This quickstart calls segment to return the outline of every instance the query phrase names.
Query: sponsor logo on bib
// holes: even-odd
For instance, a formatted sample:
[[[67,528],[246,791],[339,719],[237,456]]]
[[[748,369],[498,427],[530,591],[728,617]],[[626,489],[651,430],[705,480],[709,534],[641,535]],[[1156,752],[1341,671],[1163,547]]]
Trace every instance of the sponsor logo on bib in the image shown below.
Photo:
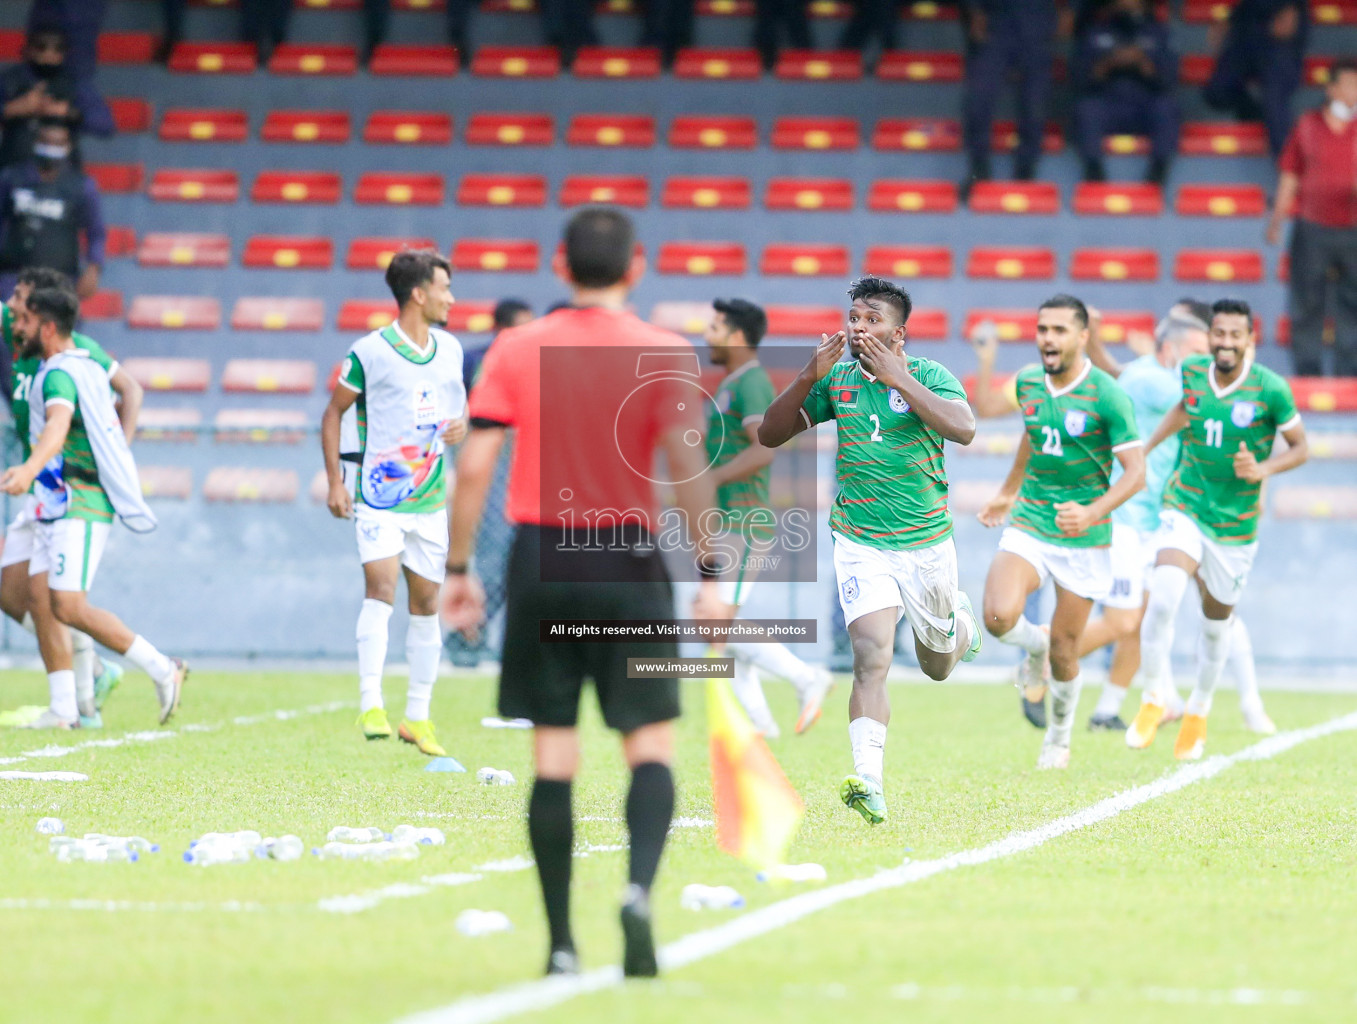
[[[910,409],[909,404],[899,392],[892,387],[889,391],[888,401],[891,410],[897,413],[907,413]]]
[[[1231,413],[1231,421],[1236,427],[1245,428],[1251,425],[1254,420],[1256,412],[1256,403],[1249,401],[1238,401],[1232,404]]]
[[[1064,428],[1068,435],[1072,437],[1082,436],[1087,428],[1088,416],[1086,412],[1078,410],[1067,410],[1064,417]]]
[[[435,386],[431,381],[422,380],[415,383],[413,391],[413,402],[414,422],[417,427],[433,425],[439,420],[437,394]]]

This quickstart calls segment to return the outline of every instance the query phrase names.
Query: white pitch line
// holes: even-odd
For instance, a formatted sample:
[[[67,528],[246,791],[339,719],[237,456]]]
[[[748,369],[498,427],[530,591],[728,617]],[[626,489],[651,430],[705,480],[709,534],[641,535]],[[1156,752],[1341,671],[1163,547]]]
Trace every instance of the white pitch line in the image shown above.
[[[218,903],[192,902],[162,902],[79,899],[56,900],[46,899],[0,899],[0,910],[69,910],[115,912],[131,911],[154,912],[172,911],[181,912],[221,911],[236,912],[256,912],[265,909],[262,904],[250,902],[230,901]]]
[[[352,914],[372,909],[388,899],[410,898],[428,893],[433,887],[448,887],[465,885],[480,880],[482,875],[473,873],[450,873],[439,875],[422,877],[419,883],[397,883],[363,893],[321,899],[317,905],[320,910],[332,913]]]
[[[1150,801],[1210,779],[1240,762],[1268,760],[1310,740],[1357,728],[1357,711],[1312,727],[1280,733],[1229,755],[1219,755],[1185,766],[1154,781],[1114,795],[1074,813],[982,846],[932,860],[913,862],[866,877],[794,896],[744,914],[717,926],[687,935],[662,948],[657,955],[661,969],[673,971],[794,923],[807,916],[849,900],[918,882],[942,873],[1020,854],[1067,834],[1095,825]],[[620,967],[610,965],[575,976],[545,978],[462,999],[449,1005],[400,1018],[397,1024],[488,1024],[560,1004],[588,993],[615,986],[623,981]]]

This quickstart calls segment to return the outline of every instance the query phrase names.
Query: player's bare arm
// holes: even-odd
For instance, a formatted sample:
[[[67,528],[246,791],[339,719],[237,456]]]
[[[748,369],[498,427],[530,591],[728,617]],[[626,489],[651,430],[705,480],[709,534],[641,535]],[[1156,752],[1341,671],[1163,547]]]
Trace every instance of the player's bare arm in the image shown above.
[[[975,436],[976,426],[975,416],[968,403],[938,395],[919,382],[910,371],[907,358],[901,350],[893,350],[869,332],[860,335],[862,350],[860,360],[879,380],[898,391],[909,403],[912,409],[926,425],[946,439],[962,445],[969,445]]]
[[[1111,513],[1145,487],[1145,456],[1143,447],[1138,444],[1115,453],[1123,470],[1122,474],[1103,496],[1086,505],[1075,502],[1062,502],[1055,505],[1057,526],[1067,536],[1081,536],[1094,525],[1107,519]]]
[[[347,519],[353,515],[352,500],[344,481],[339,455],[341,423],[342,416],[356,401],[358,393],[345,385],[342,379],[337,385],[323,414],[321,425],[321,441],[328,486],[327,507],[335,518]]]
[[[1086,353],[1092,364],[1115,378],[1120,376],[1124,368],[1120,361],[1108,352],[1103,342],[1101,332],[1102,316],[1100,311],[1090,305],[1088,309],[1089,317],[1089,337],[1086,349]]]
[[[450,422],[441,435],[441,439],[445,445],[454,445],[459,443],[467,436],[469,429],[469,418],[464,416]]]
[[[118,398],[118,414],[127,442],[131,443],[135,435],[143,402],[144,391],[140,384],[121,366],[110,380],[110,386]]]
[[[1147,454],[1168,438],[1179,433],[1188,426],[1189,420],[1185,405],[1181,402],[1166,414],[1144,447],[1144,452]]]
[[[1308,460],[1308,443],[1303,425],[1298,422],[1280,433],[1287,443],[1287,448],[1277,450],[1266,460],[1259,462],[1243,441],[1234,456],[1234,472],[1239,479],[1253,483],[1260,483],[1266,478],[1298,467]]]
[[[998,347],[998,333],[996,325],[992,321],[986,320],[977,325],[968,339],[974,350],[977,362],[973,400],[972,404],[977,416],[981,418],[995,418],[1005,416],[1018,409],[1010,388],[996,387],[993,380]]]
[[[847,341],[845,332],[840,331],[831,336],[824,334],[812,358],[787,388],[770,404],[758,429],[758,441],[768,448],[776,448],[807,428],[809,424],[802,412],[802,407],[814,384],[828,375],[842,356]]]
[[[12,495],[20,495],[26,493],[44,466],[62,451],[72,422],[74,410],[68,404],[54,404],[47,409],[47,419],[42,433],[33,446],[31,455],[24,463],[9,468],[0,479],[0,488]]]
[[[1020,439],[1015,455],[1013,464],[999,491],[980,511],[977,515],[978,520],[987,527],[996,527],[1004,524],[1019,492],[1031,454],[1030,441],[1025,431]]]

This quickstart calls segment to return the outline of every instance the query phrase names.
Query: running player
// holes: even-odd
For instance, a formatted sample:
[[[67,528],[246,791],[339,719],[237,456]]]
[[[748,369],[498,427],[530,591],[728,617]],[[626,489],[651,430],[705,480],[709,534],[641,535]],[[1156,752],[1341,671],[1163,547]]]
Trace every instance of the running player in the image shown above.
[[[813,357],[769,407],[758,433],[761,443],[773,448],[820,422],[834,420],[838,428],[837,473],[840,489],[829,518],[838,591],[855,659],[848,729],[855,771],[841,782],[840,798],[873,825],[888,817],[883,787],[884,746],[890,709],[886,685],[898,620],[908,615],[920,666],[931,679],[946,680],[958,662],[976,657],[983,639],[969,600],[959,588],[942,441],[970,444],[976,422],[960,382],[940,364],[904,353],[912,302],[907,293],[889,281],[867,276],[852,285],[846,331],[823,337]],[[840,363],[846,343],[855,359]]]
[[[39,522],[30,561],[31,604],[36,614],[49,606],[55,619],[128,658],[152,678],[160,707],[159,721],[164,724],[177,709],[188,668],[183,661],[166,657],[111,613],[93,606],[87,600],[115,515],[138,533],[154,529],[156,520],[143,499],[134,461],[118,423],[105,369],[94,362],[88,351],[76,347],[71,336],[80,305],[73,288],[34,288],[25,301],[23,334],[41,339],[44,362],[31,388],[42,402],[29,404],[31,454],[24,463],[6,470],[0,484],[10,495],[24,495],[35,483],[35,516]],[[78,726],[78,708],[69,634],[39,629],[39,639],[52,690],[52,704],[36,727],[71,728]]]
[[[466,393],[462,376],[463,355],[459,340],[438,326],[445,325],[452,302],[449,262],[431,251],[398,252],[388,266],[385,277],[399,308],[398,319],[353,344],[322,420],[322,444],[329,487],[328,506],[333,517],[354,519],[366,590],[356,629],[361,708],[358,723],[367,740],[388,739],[392,733],[383,705],[382,680],[397,584],[403,569],[408,591],[409,621],[406,638],[409,679],[405,714],[398,736],[428,755],[443,756],[429,713],[443,639],[436,611],[449,537],[443,450],[466,434]],[[346,410],[357,406],[359,472],[352,496],[342,474],[340,456],[341,420]]]
[[[1177,466],[1165,489],[1157,560],[1151,577],[1149,600],[1141,631],[1143,698],[1141,708],[1126,734],[1127,744],[1137,750],[1150,746],[1165,712],[1164,682],[1169,676],[1175,617],[1190,578],[1195,577],[1202,599],[1203,618],[1196,687],[1189,699],[1174,747],[1178,759],[1200,759],[1204,750],[1207,715],[1228,654],[1233,610],[1242,594],[1256,554],[1263,479],[1303,464],[1309,455],[1306,435],[1287,381],[1253,361],[1255,338],[1251,308],[1241,300],[1221,299],[1212,306],[1209,356],[1191,356],[1182,365],[1183,400],[1165,416],[1148,445],[1151,450],[1175,434],[1182,438]],[[1282,453],[1271,452],[1279,431],[1289,445]]]
[[[714,394],[707,434],[707,452],[718,504],[732,534],[743,539],[745,555],[719,589],[730,619],[749,598],[757,570],[749,560],[750,541],[773,539],[775,521],[769,505],[770,467],[776,453],[758,442],[758,427],[776,393],[765,368],[758,361],[757,347],[767,329],[767,315],[758,305],[743,299],[717,299],[704,337],[712,361],[726,371]],[[781,643],[732,642],[726,645],[736,662],[732,687],[755,728],[770,739],[780,734],[761,687],[760,669],[789,680],[797,690],[801,709],[794,730],[800,735],[819,719],[824,698],[834,679],[823,667],[808,665]]]
[[[1071,732],[1081,684],[1078,645],[1094,602],[1106,597],[1111,587],[1111,513],[1144,485],[1144,459],[1130,401],[1107,374],[1093,366],[1086,354],[1090,323],[1086,306],[1072,295],[1057,295],[1039,307],[1037,333],[1041,364],[1020,371],[1015,391],[1026,426],[1011,470],[1000,491],[978,515],[982,524],[992,527],[1003,524],[1012,510],[1012,524],[1005,528],[987,578],[984,602],[985,625],[991,634],[1028,652],[1020,668],[1020,683],[1026,687],[1039,680],[1045,659],[1050,658],[1052,707],[1037,767],[1064,768],[1069,764]],[[1055,583],[1056,603],[1048,635],[1022,614],[1026,600],[1049,578]],[[1114,457],[1124,471],[1114,484],[1110,479]]]

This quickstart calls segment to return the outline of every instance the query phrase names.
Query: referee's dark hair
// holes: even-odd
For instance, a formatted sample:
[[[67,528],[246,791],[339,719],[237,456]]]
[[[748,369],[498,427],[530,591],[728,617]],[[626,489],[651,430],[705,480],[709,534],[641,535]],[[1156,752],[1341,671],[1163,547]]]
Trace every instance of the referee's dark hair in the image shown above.
[[[1064,309],[1071,310],[1082,328],[1088,328],[1090,319],[1086,305],[1081,300],[1074,296],[1066,293],[1060,293],[1048,299],[1038,307],[1038,312],[1048,309]]]
[[[41,323],[53,323],[61,337],[67,337],[72,333],[79,313],[79,301],[73,288],[61,287],[34,288],[28,296],[26,302],[29,311],[35,315]]]
[[[502,330],[514,326],[515,319],[522,313],[532,313],[531,307],[525,300],[517,298],[508,298],[498,301],[493,310],[493,327],[495,331]]]
[[[767,316],[764,310],[756,304],[743,298],[715,299],[712,304],[714,310],[722,314],[727,325],[740,331],[749,347],[756,348],[766,333],[768,324]]]
[[[403,308],[410,299],[415,288],[429,284],[433,279],[436,270],[440,268],[451,276],[451,264],[437,252],[430,250],[405,250],[394,255],[386,270],[385,279],[399,307]]]
[[[567,223],[564,234],[565,257],[570,277],[574,284],[586,288],[603,288],[619,284],[625,279],[631,264],[635,245],[635,232],[631,219],[620,211],[608,208],[587,208],[576,213]]]
[[[900,313],[900,325],[906,325],[912,312],[912,301],[908,293],[902,288],[888,280],[873,276],[868,276],[855,281],[849,289],[848,296],[851,301],[874,299],[896,307]]]

